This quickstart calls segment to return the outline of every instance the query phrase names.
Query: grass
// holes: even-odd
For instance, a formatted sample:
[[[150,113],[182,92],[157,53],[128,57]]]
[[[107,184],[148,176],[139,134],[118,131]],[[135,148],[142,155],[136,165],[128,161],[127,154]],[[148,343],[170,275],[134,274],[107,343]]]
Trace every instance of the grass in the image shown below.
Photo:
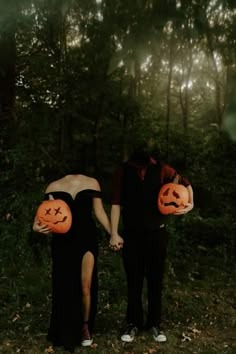
[[[108,354],[112,353],[131,354],[198,354],[232,354],[236,352],[235,322],[236,318],[235,297],[235,282],[232,262],[222,262],[219,258],[219,252],[210,251],[203,254],[195,252],[191,255],[184,255],[176,257],[172,253],[167,265],[163,299],[164,313],[164,326],[168,339],[167,343],[157,344],[147,332],[140,333],[135,341],[129,344],[123,344],[120,340],[120,331],[123,325],[126,307],[126,290],[125,279],[120,256],[109,251],[106,245],[101,245],[99,263],[99,280],[100,284],[98,314],[97,315],[93,346],[89,348],[78,348],[77,352],[82,353]],[[52,348],[45,338],[49,319],[51,298],[50,291],[50,259],[48,250],[44,249],[41,263],[35,262],[32,257],[26,257],[28,251],[12,263],[6,264],[6,255],[0,259],[2,267],[0,282],[0,352],[4,354],[23,353],[31,354],[48,353],[67,353],[59,348]],[[145,301],[145,288],[144,293],[144,306],[146,306]]]

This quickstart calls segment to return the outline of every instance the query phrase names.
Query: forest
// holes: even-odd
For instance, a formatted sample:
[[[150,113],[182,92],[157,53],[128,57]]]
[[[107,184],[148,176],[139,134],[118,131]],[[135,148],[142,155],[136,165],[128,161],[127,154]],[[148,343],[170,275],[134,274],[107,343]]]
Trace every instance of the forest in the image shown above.
[[[31,231],[34,215],[48,183],[72,171],[95,177],[102,187],[104,204],[109,215],[112,176],[117,165],[128,157],[133,143],[148,141],[154,144],[162,161],[175,167],[178,172],[190,180],[194,193],[194,209],[186,215],[170,217],[168,225],[170,236],[164,294],[164,321],[168,336],[167,344],[159,344],[142,335],[134,343],[122,345],[119,337],[120,329],[125,316],[126,300],[125,277],[119,252],[114,254],[108,247],[109,238],[102,230],[99,251],[99,297],[95,336],[95,342],[91,348],[79,349],[80,353],[115,354],[234,354],[236,349],[235,323],[236,315],[235,279],[236,187],[236,0],[0,0],[0,179],[1,192],[0,215],[0,352],[5,354],[22,353],[32,354],[47,353],[66,353],[49,345],[46,338],[51,303],[50,270],[50,236],[44,237]]]

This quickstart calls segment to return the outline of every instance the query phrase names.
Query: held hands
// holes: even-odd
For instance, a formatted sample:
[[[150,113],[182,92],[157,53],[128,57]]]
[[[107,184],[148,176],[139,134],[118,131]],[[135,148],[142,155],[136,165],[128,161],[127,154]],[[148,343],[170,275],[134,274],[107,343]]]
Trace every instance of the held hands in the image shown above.
[[[113,251],[117,251],[121,249],[122,247],[123,249],[123,245],[124,241],[122,237],[117,233],[116,234],[112,234],[110,238],[109,244],[109,248],[113,250]]]
[[[193,203],[186,203],[184,208],[182,209],[177,210],[173,215],[182,215],[187,213],[192,210],[194,206]]]

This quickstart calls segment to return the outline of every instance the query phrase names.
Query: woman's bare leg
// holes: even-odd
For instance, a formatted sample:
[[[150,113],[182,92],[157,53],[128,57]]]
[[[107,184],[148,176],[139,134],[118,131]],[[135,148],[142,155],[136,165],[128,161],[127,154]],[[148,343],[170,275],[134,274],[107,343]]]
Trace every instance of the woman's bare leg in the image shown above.
[[[81,278],[82,286],[82,292],[83,312],[83,321],[86,322],[89,320],[90,311],[91,303],[91,288],[92,278],[94,266],[94,258],[93,254],[89,251],[88,250],[83,257],[82,262]]]

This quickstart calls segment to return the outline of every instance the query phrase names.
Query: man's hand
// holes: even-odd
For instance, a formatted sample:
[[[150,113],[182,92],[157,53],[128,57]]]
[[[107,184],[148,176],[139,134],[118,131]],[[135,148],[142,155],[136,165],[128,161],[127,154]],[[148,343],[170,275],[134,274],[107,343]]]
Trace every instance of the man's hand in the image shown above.
[[[109,249],[110,247],[113,251],[117,251],[124,247],[123,246],[124,241],[122,237],[117,233],[116,234],[112,234],[110,238],[109,245]]]
[[[194,203],[186,203],[185,207],[182,209],[177,210],[173,215],[182,215],[187,213],[192,210],[194,205],[192,204]]]

